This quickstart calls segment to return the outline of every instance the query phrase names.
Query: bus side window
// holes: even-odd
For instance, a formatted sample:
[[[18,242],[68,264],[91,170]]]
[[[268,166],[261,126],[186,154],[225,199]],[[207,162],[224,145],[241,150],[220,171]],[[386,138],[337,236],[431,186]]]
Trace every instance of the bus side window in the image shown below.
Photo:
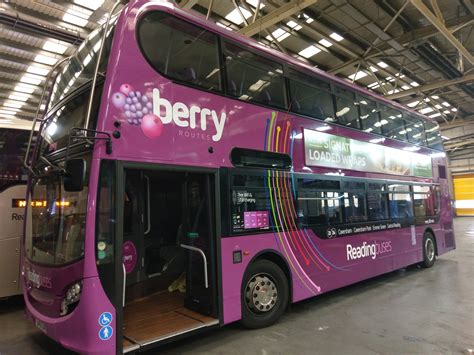
[[[390,214],[390,218],[395,219],[408,219],[413,217],[413,205],[409,185],[389,185],[389,198]]]

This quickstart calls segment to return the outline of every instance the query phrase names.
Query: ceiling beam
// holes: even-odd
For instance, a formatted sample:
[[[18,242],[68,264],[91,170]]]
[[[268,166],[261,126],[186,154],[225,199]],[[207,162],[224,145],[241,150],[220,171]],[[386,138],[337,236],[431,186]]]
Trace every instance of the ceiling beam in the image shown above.
[[[260,32],[297,13],[301,11],[305,8],[316,3],[319,0],[292,0],[273,11],[264,16],[247,26],[241,29],[239,33],[250,37]]]
[[[396,99],[407,96],[411,95],[444,87],[461,83],[474,80],[474,74],[470,74],[459,78],[453,79],[436,81],[429,84],[419,86],[415,88],[407,90],[397,93],[386,96],[386,98],[391,99]]]
[[[441,20],[434,14],[431,11],[421,0],[411,0],[411,2],[438,30],[455,48],[459,50],[459,51],[470,63],[474,65],[474,57],[453,34],[449,31]]]

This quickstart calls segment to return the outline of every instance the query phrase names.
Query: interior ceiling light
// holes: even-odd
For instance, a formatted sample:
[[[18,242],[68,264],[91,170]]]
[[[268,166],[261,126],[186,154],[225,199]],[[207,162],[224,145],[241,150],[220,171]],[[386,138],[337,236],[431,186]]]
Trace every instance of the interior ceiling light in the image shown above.
[[[78,5],[82,6],[94,11],[98,9],[104,2],[104,0],[74,0],[74,3]]]
[[[409,107],[414,107],[418,105],[419,101],[414,101],[409,103],[406,105]]]
[[[306,58],[309,58],[322,51],[314,45],[311,45],[309,46],[298,53],[300,55]]]
[[[430,97],[437,100],[438,98],[439,100],[439,96],[435,95],[433,95]]]
[[[420,85],[416,82],[414,81],[409,84],[413,87],[416,87]]]
[[[60,54],[64,54],[65,52],[68,48],[68,46],[62,44],[58,41],[56,41],[48,40],[43,46],[43,48],[44,50]]]
[[[382,62],[378,62],[377,65],[382,68],[387,68],[388,66],[385,62],[381,61]]]
[[[325,39],[322,39],[318,42],[322,45],[326,47],[329,47],[333,45],[332,43]]]
[[[430,107],[426,107],[426,108],[421,109],[418,111],[422,114],[426,114],[431,112],[435,110],[434,109]]]
[[[458,111],[457,108],[452,108],[451,111],[453,112],[457,112]]]
[[[238,10],[239,9],[235,9],[225,16],[226,19],[238,25],[242,24],[243,22],[242,16],[240,14]],[[240,10],[245,19],[248,19],[250,16],[251,18],[251,13],[249,11],[242,7],[239,7]]]
[[[337,33],[335,32],[334,32],[329,35],[329,36],[336,41],[338,41],[338,42],[343,40],[344,38]]]
[[[443,102],[442,105],[444,105],[446,107],[450,107],[451,105],[447,102]]]
[[[57,59],[47,56],[40,54],[39,54],[35,56],[34,61],[36,61],[36,62],[48,65],[52,65],[56,64],[57,60]]]

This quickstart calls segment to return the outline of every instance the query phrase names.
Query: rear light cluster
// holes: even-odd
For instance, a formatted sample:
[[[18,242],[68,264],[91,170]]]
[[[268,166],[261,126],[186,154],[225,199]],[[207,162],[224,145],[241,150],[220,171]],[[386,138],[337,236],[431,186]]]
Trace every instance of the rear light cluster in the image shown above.
[[[71,285],[68,289],[66,293],[66,297],[62,301],[61,305],[60,316],[64,316],[68,314],[76,307],[78,302],[79,302],[82,291],[82,286],[83,288],[82,280]]]

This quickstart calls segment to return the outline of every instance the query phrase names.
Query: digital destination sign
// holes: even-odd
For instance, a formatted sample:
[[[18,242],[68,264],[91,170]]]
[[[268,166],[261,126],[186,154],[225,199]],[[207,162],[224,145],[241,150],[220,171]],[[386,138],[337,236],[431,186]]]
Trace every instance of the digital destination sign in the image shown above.
[[[12,208],[22,208],[26,207],[26,200],[24,199],[12,199]],[[31,200],[30,203],[32,207],[47,207],[47,201],[45,200],[41,200],[37,199],[35,200]],[[56,206],[61,207],[68,207],[71,205],[70,201],[66,201],[62,200],[64,201],[56,201]]]
[[[305,162],[307,166],[319,166],[370,172],[410,176],[427,177],[432,178],[432,164],[430,156],[361,141],[334,135],[312,130],[304,129],[304,138]]]

